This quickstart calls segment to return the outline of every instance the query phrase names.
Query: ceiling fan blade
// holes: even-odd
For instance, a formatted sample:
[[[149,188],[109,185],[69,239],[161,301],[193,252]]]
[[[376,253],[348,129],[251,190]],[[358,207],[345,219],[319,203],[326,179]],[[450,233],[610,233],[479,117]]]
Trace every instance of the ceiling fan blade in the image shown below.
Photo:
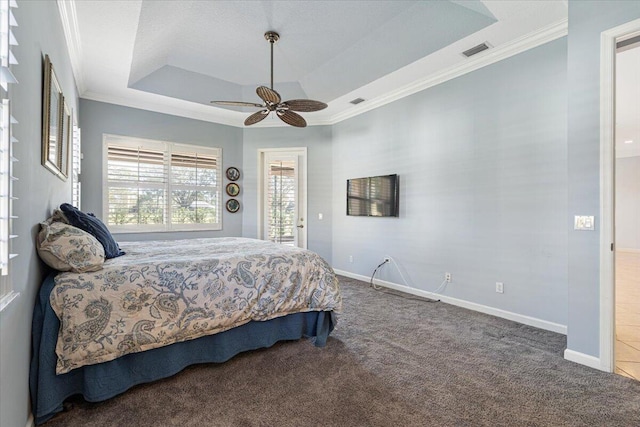
[[[257,95],[267,103],[278,104],[281,102],[281,98],[279,94],[275,91],[265,86],[261,86],[256,89]]]
[[[310,112],[319,111],[325,109],[328,105],[322,102],[313,100],[303,99],[296,99],[283,102],[289,107],[289,110],[301,112]]]
[[[248,126],[252,125],[261,121],[267,117],[269,112],[267,109],[265,109],[258,112],[251,114],[244,122],[245,125]]]
[[[210,102],[215,104],[228,106],[247,107],[257,107],[261,108],[265,106],[261,104],[254,103],[235,101],[210,101]]]
[[[280,119],[286,123],[292,126],[299,127],[306,127],[307,124],[304,118],[298,114],[293,112],[289,110],[277,110],[277,114]]]

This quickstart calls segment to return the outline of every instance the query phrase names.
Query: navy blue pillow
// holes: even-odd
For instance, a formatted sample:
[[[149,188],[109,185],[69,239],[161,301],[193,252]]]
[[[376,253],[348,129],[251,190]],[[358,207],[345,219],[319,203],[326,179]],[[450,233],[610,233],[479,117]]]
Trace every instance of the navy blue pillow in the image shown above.
[[[109,231],[105,224],[92,214],[87,214],[79,210],[75,207],[67,203],[63,203],[60,208],[71,225],[81,229],[91,234],[103,245],[106,259],[113,258],[126,254],[121,249]]]

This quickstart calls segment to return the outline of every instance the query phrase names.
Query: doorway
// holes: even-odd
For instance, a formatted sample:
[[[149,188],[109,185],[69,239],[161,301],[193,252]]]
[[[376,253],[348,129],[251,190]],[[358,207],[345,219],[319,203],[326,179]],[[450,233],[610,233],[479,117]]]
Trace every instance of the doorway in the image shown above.
[[[626,269],[622,264],[618,265],[618,274],[616,274],[616,262],[629,262],[622,257],[622,251],[616,252],[617,248],[623,249],[616,240],[616,227],[621,226],[616,221],[616,184],[616,166],[621,167],[616,160],[616,155],[622,150],[616,146],[616,133],[622,136],[621,130],[616,128],[617,117],[616,104],[616,75],[617,57],[619,48],[633,44],[632,40],[640,35],[640,18],[601,33],[600,112],[600,144],[601,148],[600,167],[601,184],[600,189],[600,309],[600,348],[599,369],[609,372],[616,372],[616,357],[627,358],[625,351],[629,349],[621,346],[617,356],[616,351],[617,334],[627,329],[622,326],[616,331],[616,307],[621,312],[632,307],[617,307],[616,303],[625,301],[625,292],[616,288],[616,278],[624,279],[622,275]],[[629,139],[621,139],[622,145]],[[631,270],[635,265],[631,259]],[[620,206],[621,213],[626,209]]]
[[[621,39],[616,43],[615,76],[615,124],[614,147],[615,151],[614,164],[615,175],[614,184],[614,227],[615,249],[614,259],[615,339],[615,373],[640,381],[640,143],[640,35],[632,35]]]
[[[284,148],[280,149],[259,149],[259,178],[258,229],[259,238],[271,241],[275,243],[303,248],[307,247],[306,195],[306,173],[307,155],[306,148]]]

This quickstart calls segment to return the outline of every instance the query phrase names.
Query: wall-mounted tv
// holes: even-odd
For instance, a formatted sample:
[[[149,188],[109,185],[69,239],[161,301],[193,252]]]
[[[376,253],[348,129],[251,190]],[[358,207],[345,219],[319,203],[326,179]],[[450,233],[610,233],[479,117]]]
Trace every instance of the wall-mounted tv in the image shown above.
[[[347,215],[352,216],[394,217],[399,217],[399,178],[397,174],[390,175],[369,177],[351,179],[347,180]]]

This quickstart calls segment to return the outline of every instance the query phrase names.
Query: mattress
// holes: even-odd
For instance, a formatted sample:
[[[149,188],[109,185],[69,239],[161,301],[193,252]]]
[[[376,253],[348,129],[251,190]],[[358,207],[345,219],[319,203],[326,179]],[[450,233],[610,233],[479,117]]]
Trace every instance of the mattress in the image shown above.
[[[61,323],[56,349],[57,358],[56,373],[62,374],[83,366],[110,361],[122,356],[222,332],[252,321],[264,321],[294,313],[317,311],[340,312],[341,300],[337,278],[329,265],[319,255],[307,250],[248,238],[218,238],[165,241],[127,242],[120,244],[126,255],[108,260],[101,271],[85,273],[64,272],[56,275],[54,288],[50,296],[50,304]]]

